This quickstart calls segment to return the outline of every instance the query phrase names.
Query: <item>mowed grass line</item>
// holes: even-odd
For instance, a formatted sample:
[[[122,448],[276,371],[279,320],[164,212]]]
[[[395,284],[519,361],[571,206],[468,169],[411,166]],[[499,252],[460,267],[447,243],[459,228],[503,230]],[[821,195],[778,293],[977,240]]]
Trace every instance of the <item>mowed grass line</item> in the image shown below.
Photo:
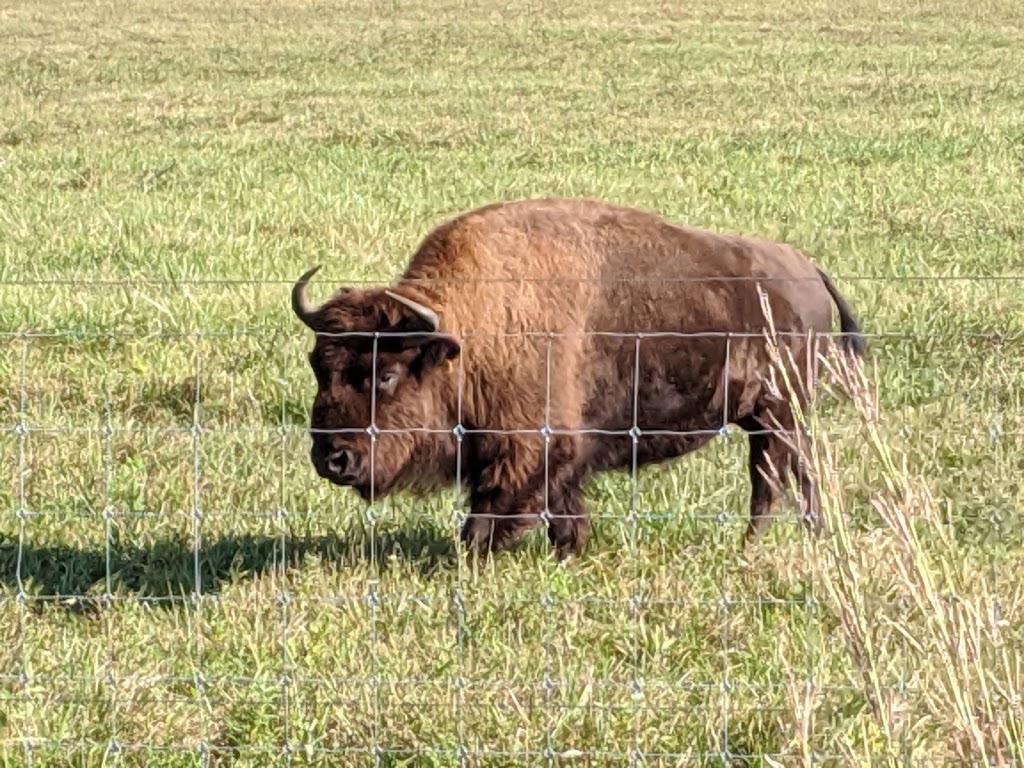
[[[318,296],[336,282],[390,280],[429,227],[456,211],[496,199],[541,194],[587,194],[654,209],[701,226],[785,238],[806,248],[849,296],[871,334],[883,438],[929,486],[957,542],[963,601],[990,599],[1002,620],[1005,658],[1019,661],[1024,642],[1020,610],[1024,347],[1022,29],[1014,2],[904,4],[881,15],[873,3],[719,4],[684,10],[666,2],[522,4],[477,3],[139,4],[128,6],[13,2],[0,13],[0,366],[0,756],[7,765],[626,765],[681,765],[864,764],[889,755],[884,722],[896,723],[901,758],[913,765],[960,760],[966,742],[923,696],[936,685],[936,663],[896,630],[878,636],[890,659],[879,674],[892,706],[880,720],[822,579],[835,575],[803,540],[790,513],[746,556],[737,547],[748,503],[744,439],[730,431],[695,457],[638,474],[634,508],[629,475],[598,477],[586,491],[596,530],[586,557],[560,568],[539,530],[516,552],[474,567],[455,548],[459,494],[389,499],[372,510],[317,481],[307,461],[306,416],[314,385],[303,356],[311,340],[287,309],[288,284],[310,264],[324,262]],[[857,562],[878,632],[913,619],[892,577],[894,547],[874,504],[888,476],[848,401],[827,398],[820,410],[834,450]]]

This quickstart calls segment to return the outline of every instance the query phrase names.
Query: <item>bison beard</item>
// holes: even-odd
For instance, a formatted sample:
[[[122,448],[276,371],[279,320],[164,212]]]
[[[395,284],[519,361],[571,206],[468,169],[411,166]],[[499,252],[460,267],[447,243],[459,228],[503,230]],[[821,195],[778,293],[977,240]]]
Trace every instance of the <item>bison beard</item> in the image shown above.
[[[499,203],[461,214],[433,229],[416,250],[402,278],[389,290],[344,288],[318,308],[306,300],[305,287],[316,268],[299,278],[292,290],[292,310],[318,337],[309,358],[319,387],[311,410],[311,461],[322,478],[355,489],[365,498],[403,488],[425,491],[453,482],[460,461],[472,508],[460,535],[469,548],[482,553],[509,547],[523,529],[545,521],[551,543],[560,557],[581,551],[590,525],[580,488],[591,473],[667,461],[701,448],[728,422],[749,433],[750,520],[745,537],[751,541],[765,529],[781,484],[791,477],[800,486],[804,519],[817,521],[817,489],[791,445],[803,433],[790,410],[791,395],[806,405],[817,374],[817,355],[826,350],[836,306],[847,354],[863,355],[864,342],[852,310],[829,279],[798,250],[781,243],[678,226],[654,214],[589,200],[543,199]],[[763,337],[766,326],[762,300],[770,304],[779,347],[794,361],[789,375],[805,384],[794,392],[765,383],[773,365]]]

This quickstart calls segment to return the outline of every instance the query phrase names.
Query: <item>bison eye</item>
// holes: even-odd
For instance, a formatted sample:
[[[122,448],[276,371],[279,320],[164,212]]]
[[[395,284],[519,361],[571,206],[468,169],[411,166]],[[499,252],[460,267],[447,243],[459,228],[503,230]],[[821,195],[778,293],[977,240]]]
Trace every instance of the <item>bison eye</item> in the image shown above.
[[[381,374],[378,384],[382,390],[389,393],[393,391],[398,383],[399,375],[397,371],[386,371]]]

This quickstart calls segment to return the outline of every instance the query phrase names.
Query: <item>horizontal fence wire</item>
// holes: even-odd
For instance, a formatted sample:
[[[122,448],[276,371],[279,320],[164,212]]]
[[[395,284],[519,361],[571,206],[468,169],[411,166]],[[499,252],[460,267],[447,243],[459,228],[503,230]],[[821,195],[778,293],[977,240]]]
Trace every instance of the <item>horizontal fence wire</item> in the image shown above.
[[[821,284],[817,276],[802,277],[743,276],[658,274],[641,275],[588,277],[568,276],[521,277],[461,278],[455,276],[442,278],[403,278],[403,282],[416,286],[556,283],[560,284],[672,282],[681,283],[737,282],[741,283],[804,282]],[[31,287],[40,286],[107,287],[157,286],[162,287],[223,286],[266,286],[277,287],[294,285],[295,278],[179,278],[138,276],[125,278],[90,278],[86,277],[36,278],[0,278],[0,286]],[[836,273],[829,276],[836,282],[850,282],[890,284],[925,282],[930,283],[976,283],[1024,281],[1024,274],[906,275],[863,275]],[[343,280],[346,285],[378,286],[381,281],[370,278],[358,278],[346,275]],[[321,272],[318,279],[328,283],[331,279],[328,272]]]
[[[517,759],[533,764],[543,764],[554,761],[578,761],[584,758],[614,761],[636,759],[647,761],[666,761],[667,765],[687,764],[693,761],[710,761],[717,764],[722,758],[741,762],[760,759],[762,754],[737,752],[725,754],[715,751],[663,751],[653,750],[639,755],[617,751],[597,749],[584,752],[577,750],[522,749],[510,750],[463,747],[422,747],[414,750],[399,746],[381,746],[372,751],[371,760],[383,761],[389,758],[408,761],[411,757],[436,758],[450,757],[457,764],[474,758]],[[116,743],[106,751],[112,762],[120,755],[143,753],[156,755],[178,752],[197,752],[203,760],[217,758],[221,752],[242,757],[248,755],[283,758],[287,763],[299,762],[306,751],[291,745],[277,746],[189,743],[155,746],[142,743]],[[358,746],[350,747],[322,747],[312,751],[325,757],[354,759],[366,757],[366,750]],[[80,750],[82,746],[80,742],[40,739],[25,741],[25,747],[42,751],[47,748],[65,751]],[[823,753],[816,756],[816,760],[824,762],[848,760],[848,755]],[[773,755],[779,760],[801,760],[801,753],[780,751]],[[914,764],[925,766],[942,765],[942,760],[924,758]]]
[[[283,334],[282,330],[256,327],[219,331],[183,330],[137,331],[85,330],[72,329],[53,331],[0,331],[0,339],[7,341],[46,340],[70,340],[113,341],[127,339],[142,341],[177,339],[229,339],[249,337],[266,338],[274,333]],[[667,332],[641,332],[637,333],[588,331],[555,333],[542,331],[530,332],[486,333],[468,331],[463,335],[464,339],[525,338],[537,339],[587,337],[660,339],[665,338],[690,339],[763,339],[763,333],[757,332],[746,333],[709,331],[689,333]],[[923,332],[908,331],[866,332],[861,334],[867,341],[906,341],[940,339],[953,340],[987,340],[995,343],[1024,339],[1024,333],[1011,330],[991,330],[993,331]],[[352,338],[385,338],[390,335],[408,337],[424,334],[411,333],[393,334],[349,331],[335,333],[319,331],[313,334],[318,337],[339,339]],[[844,338],[847,334],[837,332],[828,335],[837,340]],[[779,331],[779,337],[802,336],[794,333]]]
[[[778,739],[768,751],[745,744],[743,730],[752,717],[786,719],[793,686],[836,702],[861,697],[864,688],[848,678],[822,679],[820,627],[827,598],[814,580],[789,594],[764,594],[719,580],[704,592],[673,591],[663,583],[699,582],[700,574],[651,563],[652,523],[677,524],[682,517],[702,532],[691,546],[714,546],[709,531],[742,528],[749,512],[744,494],[718,495],[704,475],[696,480],[711,500],[693,509],[682,508],[681,497],[645,498],[642,452],[646,440],[726,438],[796,440],[797,430],[770,427],[741,429],[733,422],[726,388],[720,423],[693,429],[648,428],[642,422],[640,344],[663,339],[717,339],[727,345],[720,376],[730,382],[730,343],[765,338],[764,332],[521,332],[463,334],[464,339],[517,337],[542,342],[547,350],[535,384],[545,392],[543,418],[535,425],[515,429],[473,425],[467,417],[462,359],[452,424],[377,426],[391,405],[371,395],[366,426],[315,428],[290,412],[282,398],[276,423],[247,424],[231,413],[206,414],[212,363],[196,349],[186,375],[192,389],[173,425],[126,423],[119,392],[133,377],[99,383],[101,403],[55,411],[52,423],[33,411],[36,388],[29,354],[36,344],[73,346],[77,341],[274,338],[293,329],[254,327],[227,330],[2,330],[0,338],[18,358],[9,368],[12,408],[0,417],[0,436],[9,442],[14,481],[0,531],[0,610],[18,625],[0,677],[0,747],[22,765],[46,764],[47,749],[82,762],[97,749],[114,764],[144,754],[156,763],[182,753],[207,766],[224,754],[295,763],[318,756],[330,764],[389,765],[400,759],[436,760],[445,765],[475,765],[485,759],[532,765],[563,765],[582,758],[614,765],[709,763],[727,765],[769,757],[787,766],[807,758]],[[481,580],[508,576],[502,572],[482,573],[455,543],[467,522],[467,491],[481,471],[469,448],[480,438],[528,438],[542,444],[536,509],[475,513],[482,521],[522,519],[545,526],[560,521],[561,440],[619,439],[632,447],[612,500],[587,512],[620,561],[621,589],[581,579],[573,590],[573,562],[585,571],[610,553],[585,554],[556,572],[520,559],[522,592],[490,591],[480,605]],[[552,412],[555,341],[583,337],[608,338],[634,344],[628,425],[560,427]],[[455,446],[453,465],[429,507],[377,498],[375,465],[382,440],[398,435],[412,440],[445,439]],[[308,440],[364,438],[369,446],[369,500],[330,504],[312,468]],[[806,666],[787,671],[792,680],[737,668],[753,618],[779,612],[798,614],[794,639]],[[179,460],[176,496],[165,506],[122,498],[122,453],[151,450],[135,440],[166,437],[159,446]],[[398,509],[444,534],[440,584],[387,567],[388,539],[400,524],[387,517]],[[1009,442],[1024,436],[1024,420],[993,382],[987,409],[969,423],[949,422],[963,436],[985,441],[995,474],[984,481],[1006,483]],[[100,620],[93,660],[65,659],[65,669],[41,661],[37,639],[50,629],[50,613],[71,607]],[[156,608],[181,612],[171,636],[188,646],[175,657],[188,673],[125,666],[124,651]],[[327,635],[352,625],[331,622],[335,611],[361,610],[358,637],[332,636],[332,643],[356,647],[358,672],[319,667],[305,655],[312,623],[327,620]],[[1008,325],[1005,330],[940,332],[866,331],[867,343],[927,339],[967,342],[999,373],[1005,365],[1002,344],[1020,336]],[[499,645],[509,638],[480,623],[490,610],[512,623],[528,621],[531,655],[517,677],[500,667],[517,656],[481,662],[481,636],[490,631]],[[229,610],[259,624],[249,639],[268,671],[214,668],[225,641],[216,622]],[[287,286],[292,280],[138,280],[0,279],[0,287]],[[214,465],[207,447],[220,436],[253,437],[267,475],[257,482]],[[595,648],[567,648],[571,631],[596,620],[579,611],[609,610],[613,649],[607,669],[577,664]],[[509,694],[500,714],[526,723],[515,747],[482,744],[480,699],[485,694]],[[673,639],[666,649],[690,643],[714,659],[693,673],[655,643],[654,632],[698,615],[707,634]],[[84,457],[101,489],[72,501],[57,485],[37,488],[33,475],[54,466],[66,473]],[[223,738],[226,710],[246,707],[246,694],[258,698],[277,726],[259,736]],[[395,649],[396,622],[422,613],[444,629]],[[97,440],[76,456],[57,452],[40,463],[35,440],[75,436]],[[134,705],[154,707],[154,717],[167,716],[166,732],[140,741],[128,711]],[[839,281],[930,282],[1024,280],[1024,275],[835,278]],[[400,698],[428,695],[434,718],[448,722],[442,736],[408,737],[406,721],[422,723],[424,701]],[[437,674],[402,674],[401,663],[420,649],[449,659]],[[60,592],[60,557],[91,561],[78,591]],[[304,558],[313,554],[334,562],[316,594],[304,592]],[[138,572],[162,557],[178,584],[161,594]],[[280,382],[299,381],[290,370],[303,363],[277,347],[264,360]],[[849,446],[862,427],[851,417],[824,425],[819,436]],[[615,717],[615,732],[576,744],[573,730],[601,717]],[[259,546],[264,562],[233,570],[223,548]],[[948,424],[900,425],[899,439],[922,445]],[[902,669],[891,683],[893,701],[904,701],[917,684],[913,669]],[[696,708],[709,724],[700,732],[675,730],[679,711]],[[349,713],[361,723],[359,737],[337,724],[312,733],[329,714]],[[76,523],[96,525],[87,544],[68,544],[59,528]],[[692,740],[667,748],[648,728],[649,721]],[[71,724],[32,721],[31,712],[57,707]],[[812,762],[843,763],[850,755],[815,749]],[[343,546],[331,528],[359,529],[359,543]],[[317,334],[380,341],[386,333]],[[877,609],[898,614],[910,605],[895,599]],[[798,514],[780,515],[774,523],[799,528]],[[244,501],[260,483],[273,487],[257,501]],[[304,397],[311,399],[316,385],[305,367]],[[746,461],[714,474],[739,473],[745,477]],[[994,565],[987,578],[994,595],[999,577]],[[142,456],[147,479],[161,473]],[[169,723],[188,722],[186,739]],[[209,500],[215,490],[236,501]],[[59,656],[61,635],[48,635]],[[804,337],[779,331],[782,340]]]

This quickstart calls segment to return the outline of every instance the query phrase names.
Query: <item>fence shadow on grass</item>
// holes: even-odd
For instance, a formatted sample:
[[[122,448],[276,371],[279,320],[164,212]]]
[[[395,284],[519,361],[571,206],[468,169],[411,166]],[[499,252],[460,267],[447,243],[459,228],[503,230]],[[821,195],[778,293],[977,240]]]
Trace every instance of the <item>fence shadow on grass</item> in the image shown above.
[[[112,540],[108,553],[106,545],[82,548],[66,545],[40,545],[10,537],[0,538],[0,588],[12,595],[18,588],[19,573],[29,603],[36,608],[55,602],[75,612],[90,612],[101,607],[109,573],[111,594],[117,599],[141,599],[168,607],[188,601],[194,593],[214,596],[224,586],[276,570],[297,570],[311,556],[339,568],[375,565],[383,573],[396,562],[408,563],[426,577],[454,565],[458,553],[450,533],[426,520],[420,524],[378,531],[355,530],[344,534],[274,536],[242,534],[201,541],[198,559],[189,536],[161,539],[145,547]]]

